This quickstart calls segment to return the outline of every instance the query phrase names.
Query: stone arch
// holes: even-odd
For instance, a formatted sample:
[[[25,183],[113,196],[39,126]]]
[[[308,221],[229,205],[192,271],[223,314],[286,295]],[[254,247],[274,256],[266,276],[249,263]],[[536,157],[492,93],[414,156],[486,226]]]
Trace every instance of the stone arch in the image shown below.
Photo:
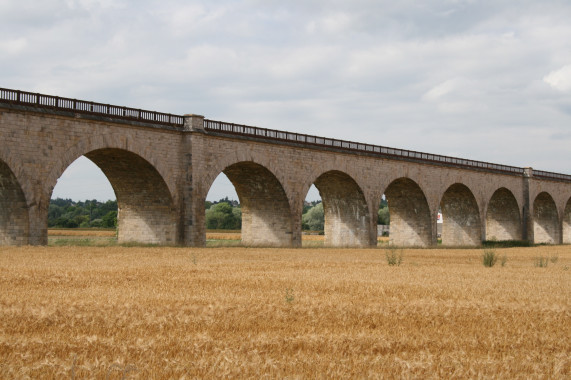
[[[234,186],[240,202],[242,211],[242,241],[245,246],[275,246],[288,247],[292,245],[292,220],[289,202],[283,186],[273,173],[265,167],[252,161],[234,163],[222,171],[228,178]]]
[[[44,193],[50,195],[58,180],[66,169],[79,157],[93,151],[105,149],[115,149],[136,155],[151,165],[161,178],[166,185],[171,195],[176,193],[176,182],[172,173],[167,170],[164,161],[156,158],[165,156],[153,154],[152,141],[146,146],[138,143],[132,139],[127,139],[124,134],[120,134],[106,133],[108,134],[92,135],[88,136],[69,148],[58,161],[54,162],[53,167],[46,177]]]
[[[0,245],[24,245],[29,244],[29,216],[27,204],[24,193],[16,177],[11,169],[5,162],[0,160]]]
[[[566,244],[571,244],[571,197],[568,201],[564,210],[563,216],[562,229],[562,233],[563,243]]]
[[[116,195],[118,206],[118,242],[136,242],[152,244],[178,244],[178,219],[172,196],[164,179],[152,164],[137,154],[126,150],[114,148],[104,148],[90,151],[83,154],[100,168],[109,181]]]
[[[456,246],[481,245],[481,226],[479,208],[476,199],[471,191],[466,185],[459,183],[455,183],[448,188],[442,196],[440,205],[442,212],[443,225],[442,232],[442,245]]]
[[[551,195],[546,192],[541,192],[535,199],[533,203],[533,221],[534,243],[559,244],[559,219],[556,205]]]
[[[425,194],[417,183],[408,178],[400,178],[395,180],[389,185],[385,191],[385,195],[387,199],[390,215],[390,244],[401,246],[428,246],[432,244],[432,225],[430,209]]]
[[[322,174],[313,182],[320,194],[323,203],[325,218],[325,245],[339,247],[365,247],[370,246],[370,215],[365,196],[362,190],[353,178],[342,171],[332,170]]]
[[[495,190],[488,204],[486,215],[486,240],[496,240],[500,241],[507,240],[522,240],[522,227],[521,216],[516,198],[511,191],[504,187]]]
[[[265,168],[277,179],[288,198],[290,204],[293,191],[289,188],[291,180],[287,176],[288,170],[284,167],[281,155],[272,155],[265,151],[258,151],[247,145],[234,141],[227,142],[225,141],[219,145],[217,145],[208,152],[204,152],[204,160],[207,164],[202,171],[197,171],[196,178],[196,182],[193,175],[194,189],[194,193],[200,197],[205,199],[213,183],[219,175],[232,165],[247,162],[255,163]]]

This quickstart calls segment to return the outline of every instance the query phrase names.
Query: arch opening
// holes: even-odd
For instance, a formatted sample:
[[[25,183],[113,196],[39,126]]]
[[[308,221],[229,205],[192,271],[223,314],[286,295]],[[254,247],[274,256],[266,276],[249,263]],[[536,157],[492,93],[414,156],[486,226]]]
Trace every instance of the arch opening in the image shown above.
[[[324,215],[324,245],[338,247],[366,247],[371,245],[370,228],[370,217],[365,197],[362,191],[356,182],[348,175],[339,171],[330,171],[321,175],[315,180],[314,185],[318,190],[322,200]]]
[[[559,221],[557,207],[552,197],[546,192],[541,192],[535,199],[533,205],[533,221],[534,243],[538,244],[542,243],[551,244],[559,244]]]
[[[281,184],[274,174],[261,165],[251,162],[240,162],[227,167],[223,172],[233,185],[237,194],[241,208],[241,239],[243,244],[247,246],[264,246],[287,247],[291,246],[293,237],[291,209],[285,192]]]
[[[236,237],[234,234],[225,236],[230,231],[241,231],[241,206],[238,200],[239,199],[233,185],[229,180],[224,173],[220,173],[211,186],[206,197],[205,206],[205,225],[206,229],[216,232],[222,230],[224,235],[216,234],[216,236],[228,237],[230,239],[221,239],[235,241]]]
[[[449,246],[472,246],[481,244],[481,227],[479,210],[476,200],[474,196],[468,187],[460,183],[456,183],[449,187],[443,195],[440,206],[442,213],[443,224],[442,229],[442,244]]]
[[[29,217],[27,203],[22,189],[14,174],[7,164],[0,160],[0,245],[24,245],[29,244]]]
[[[564,212],[562,227],[563,239],[563,243],[566,244],[571,244],[571,198],[570,198],[567,203]]]
[[[177,237],[178,219],[171,194],[164,180],[157,170],[146,160],[134,153],[120,149],[106,148],[92,151],[83,155],[94,163],[103,173],[109,182],[117,200],[117,237],[119,243],[132,242],[147,244],[163,244],[170,245],[178,243]]]
[[[500,188],[494,192],[489,202],[486,217],[486,240],[495,240],[499,241],[514,240],[522,240],[522,224],[518,204],[513,194],[507,188]]]
[[[400,246],[419,246],[423,247],[432,245],[432,223],[428,203],[423,191],[417,183],[407,178],[401,178],[392,182],[386,189],[385,194],[388,204],[388,209],[390,213],[390,223],[389,244]]]
[[[310,247],[323,246],[324,242],[324,227],[325,219],[322,199],[315,185],[311,185],[307,193],[303,204],[301,220],[302,224],[302,246]]]

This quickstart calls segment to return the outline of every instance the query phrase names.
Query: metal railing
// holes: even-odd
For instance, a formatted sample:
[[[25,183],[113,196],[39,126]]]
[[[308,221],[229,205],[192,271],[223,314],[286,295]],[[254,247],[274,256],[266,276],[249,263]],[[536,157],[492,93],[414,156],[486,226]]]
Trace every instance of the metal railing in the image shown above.
[[[204,119],[204,130],[231,135],[238,135],[299,144],[310,146],[331,148],[351,152],[360,152],[395,159],[401,159],[420,162],[442,164],[454,167],[483,170],[505,174],[523,176],[524,168],[446,156],[381,146],[296,133],[249,126]],[[67,98],[15,90],[0,88],[0,102],[35,107],[68,111],[76,113],[104,116],[117,119],[144,122],[169,126],[182,129],[184,125],[184,116],[170,114]],[[538,170],[533,170],[533,176],[542,179],[571,182],[571,175],[550,172]]]
[[[170,126],[177,128],[181,128],[184,123],[184,117],[165,113],[99,103],[67,98],[15,90],[0,88],[0,101],[6,103],[67,111],[76,113],[110,117],[112,118],[133,121],[137,121]]]
[[[570,182],[571,182],[571,175],[556,173],[546,171],[536,170],[534,168],[533,173],[533,177],[544,179],[561,181]]]
[[[385,157],[410,160],[433,163],[444,164],[457,167],[485,170],[520,176],[523,175],[524,168],[446,156],[407,150],[374,145],[308,135],[261,128],[204,119],[204,126],[205,130],[210,131],[269,139],[315,146],[332,148],[349,151],[367,153]],[[571,176],[559,175],[558,176],[568,177],[571,182]],[[564,179],[557,176],[558,180]]]

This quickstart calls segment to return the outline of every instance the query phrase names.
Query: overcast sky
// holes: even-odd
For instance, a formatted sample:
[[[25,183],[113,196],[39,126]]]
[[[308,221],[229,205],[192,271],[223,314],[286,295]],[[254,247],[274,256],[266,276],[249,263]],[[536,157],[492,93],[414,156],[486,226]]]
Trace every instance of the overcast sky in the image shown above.
[[[307,0],[194,1],[30,0],[1,0],[0,5],[0,86],[179,114],[198,113],[212,119],[337,138],[571,174],[571,1],[385,1],[363,0],[341,1]],[[111,188],[81,160],[62,176],[53,195],[77,199],[114,198]],[[212,190],[209,199],[217,199],[227,193],[228,186],[223,184]]]

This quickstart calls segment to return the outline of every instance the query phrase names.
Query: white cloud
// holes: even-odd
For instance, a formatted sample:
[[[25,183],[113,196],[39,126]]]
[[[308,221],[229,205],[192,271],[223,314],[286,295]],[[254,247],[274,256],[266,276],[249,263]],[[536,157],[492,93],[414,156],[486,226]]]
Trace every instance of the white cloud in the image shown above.
[[[551,72],[546,76],[542,79],[551,86],[551,87],[560,91],[567,92],[571,91],[571,65],[567,65],[559,69]]]
[[[22,37],[10,40],[0,41],[0,52],[4,54],[11,55],[17,54],[24,51],[28,44],[26,38]]]

